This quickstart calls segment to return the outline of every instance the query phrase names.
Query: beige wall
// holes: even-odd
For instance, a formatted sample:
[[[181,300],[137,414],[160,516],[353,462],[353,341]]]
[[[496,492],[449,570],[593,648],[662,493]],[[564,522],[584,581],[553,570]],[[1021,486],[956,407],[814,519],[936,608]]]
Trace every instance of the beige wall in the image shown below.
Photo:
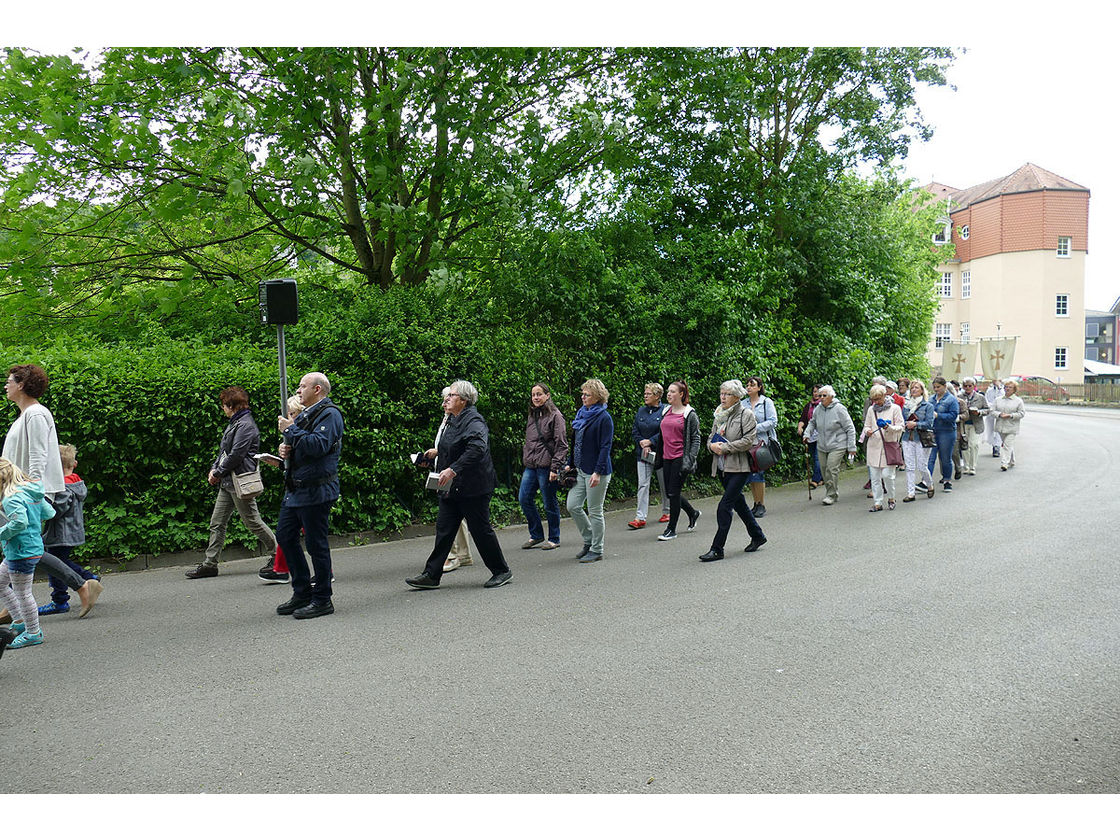
[[[996,323],[1000,324],[999,336],[1018,336],[1011,374],[1042,376],[1065,383],[1082,383],[1084,351],[1084,251],[1074,250],[1069,258],[1058,258],[1054,249],[996,254],[966,262],[943,264],[938,272],[951,271],[953,275],[953,298],[942,300],[935,322],[951,324],[951,341],[959,341],[961,322],[969,322],[971,341],[997,335]],[[936,368],[942,364],[942,353],[932,337],[926,352],[931,364]],[[1067,370],[1055,370],[1054,353],[1057,347],[1067,347]],[[1068,295],[1068,317],[1055,316],[1056,295],[1060,293]],[[971,299],[962,299],[962,271],[971,271]],[[976,374],[983,373],[977,362]]]

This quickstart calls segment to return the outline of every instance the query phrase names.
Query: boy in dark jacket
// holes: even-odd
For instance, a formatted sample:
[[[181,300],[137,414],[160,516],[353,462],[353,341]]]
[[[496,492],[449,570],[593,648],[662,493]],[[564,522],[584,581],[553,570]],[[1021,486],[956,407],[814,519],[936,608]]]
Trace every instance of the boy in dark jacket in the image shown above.
[[[70,559],[72,549],[85,543],[84,517],[83,508],[88,492],[85,482],[75,473],[77,451],[74,445],[65,444],[58,446],[64,475],[64,489],[51,500],[57,514],[49,521],[43,536],[46,549],[64,562],[86,580],[101,580],[98,576]],[[38,607],[39,616],[69,612],[69,591],[65,582],[50,575],[51,601]]]

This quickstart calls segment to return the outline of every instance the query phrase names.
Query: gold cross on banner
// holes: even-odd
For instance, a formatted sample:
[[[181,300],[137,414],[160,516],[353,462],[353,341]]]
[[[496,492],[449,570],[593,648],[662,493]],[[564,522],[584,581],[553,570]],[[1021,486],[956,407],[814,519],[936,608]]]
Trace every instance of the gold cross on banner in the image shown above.
[[[1001,362],[1004,357],[1002,351],[998,350],[991,354],[989,360],[993,362],[993,366],[996,371],[1000,370]]]
[[[951,360],[956,366],[955,374],[958,375],[961,373],[961,365],[967,361],[967,357],[966,357],[959,353]]]

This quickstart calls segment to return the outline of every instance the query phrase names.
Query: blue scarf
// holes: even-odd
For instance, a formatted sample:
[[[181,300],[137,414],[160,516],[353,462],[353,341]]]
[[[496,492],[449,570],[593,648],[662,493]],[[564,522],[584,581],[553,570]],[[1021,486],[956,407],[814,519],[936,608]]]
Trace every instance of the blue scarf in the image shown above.
[[[597,418],[607,409],[607,403],[598,403],[589,407],[583,406],[579,409],[572,423],[572,427],[574,431],[580,431],[591,422]]]

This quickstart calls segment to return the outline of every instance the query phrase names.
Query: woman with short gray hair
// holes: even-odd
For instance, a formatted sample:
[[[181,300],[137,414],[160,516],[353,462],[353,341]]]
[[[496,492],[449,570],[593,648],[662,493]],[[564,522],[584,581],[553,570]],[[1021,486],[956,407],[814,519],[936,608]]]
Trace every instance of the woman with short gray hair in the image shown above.
[[[856,434],[854,424],[847,410],[836,398],[835,390],[829,385],[823,385],[819,390],[821,402],[811,417],[803,435],[804,440],[808,441],[815,431],[818,435],[817,445],[826,487],[826,494],[823,505],[833,505],[838,499],[838,476],[846,450],[849,460],[854,458],[856,450]]]

